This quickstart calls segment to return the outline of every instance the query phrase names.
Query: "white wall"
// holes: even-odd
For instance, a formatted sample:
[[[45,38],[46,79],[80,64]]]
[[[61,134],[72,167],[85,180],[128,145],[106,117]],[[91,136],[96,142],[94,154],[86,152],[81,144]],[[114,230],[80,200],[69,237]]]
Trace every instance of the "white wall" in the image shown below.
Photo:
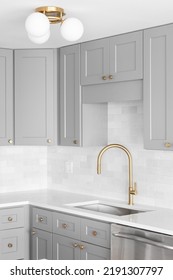
[[[42,189],[47,187],[47,147],[30,147],[18,146],[12,147],[14,146],[2,147],[1,145],[0,150],[0,193],[4,192],[21,191],[38,189]]]
[[[138,194],[135,198],[135,202],[139,203],[159,206],[173,208],[173,152],[144,150],[143,145],[143,112],[142,101],[132,101],[134,102],[110,103],[108,107],[108,129],[109,143],[120,143],[126,146],[130,151],[133,157],[134,179],[137,183]],[[68,191],[97,195],[104,197],[113,198],[120,200],[127,201],[128,187],[128,163],[126,154],[117,149],[110,149],[103,157],[103,170],[102,175],[96,175],[96,158],[101,147],[84,148],[62,147],[48,147],[48,187]]]

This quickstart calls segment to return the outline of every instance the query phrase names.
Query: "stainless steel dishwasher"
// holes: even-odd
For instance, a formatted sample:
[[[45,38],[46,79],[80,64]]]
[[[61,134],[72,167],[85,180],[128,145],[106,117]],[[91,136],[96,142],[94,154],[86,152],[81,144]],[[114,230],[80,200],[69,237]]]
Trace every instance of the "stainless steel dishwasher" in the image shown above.
[[[139,229],[131,227],[113,224],[111,226],[111,259],[116,260],[173,260],[173,236],[169,235],[162,234],[151,231]]]

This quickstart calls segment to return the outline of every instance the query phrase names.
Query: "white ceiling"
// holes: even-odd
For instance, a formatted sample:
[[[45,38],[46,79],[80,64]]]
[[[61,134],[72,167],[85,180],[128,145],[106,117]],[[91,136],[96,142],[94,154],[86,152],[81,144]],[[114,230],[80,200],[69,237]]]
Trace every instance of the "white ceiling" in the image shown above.
[[[59,30],[59,25],[51,25],[51,36],[48,42],[42,45],[33,44],[28,38],[24,26],[25,20],[28,15],[33,12],[36,7],[43,6],[58,6],[64,8],[67,17],[78,17],[83,22],[85,30],[83,36],[79,42],[81,42],[114,35],[128,32],[173,22],[173,0],[96,0],[0,0],[1,7],[0,12],[0,47],[9,48],[35,48],[39,47],[50,48],[56,48],[70,44],[61,37]]]

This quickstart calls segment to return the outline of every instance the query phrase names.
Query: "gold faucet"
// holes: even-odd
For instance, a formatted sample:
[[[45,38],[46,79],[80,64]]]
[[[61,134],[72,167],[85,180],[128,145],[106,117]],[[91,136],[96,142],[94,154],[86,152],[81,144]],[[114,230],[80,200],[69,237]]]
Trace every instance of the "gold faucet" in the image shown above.
[[[128,157],[129,167],[129,189],[128,203],[129,205],[133,205],[133,196],[137,194],[136,187],[136,183],[133,184],[133,173],[132,162],[132,158],[131,154],[128,149],[124,146],[119,144],[110,144],[106,146],[100,151],[100,152],[97,158],[97,174],[101,174],[101,162],[103,154],[109,149],[114,148],[118,148],[122,150],[126,153]]]

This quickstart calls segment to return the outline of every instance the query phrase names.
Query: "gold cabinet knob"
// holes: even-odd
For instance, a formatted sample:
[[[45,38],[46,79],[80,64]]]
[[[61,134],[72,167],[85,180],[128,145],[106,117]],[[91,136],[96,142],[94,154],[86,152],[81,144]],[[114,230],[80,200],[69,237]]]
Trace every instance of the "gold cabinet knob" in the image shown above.
[[[78,247],[78,243],[73,243],[73,247],[76,248]]]
[[[14,220],[13,219],[12,217],[8,217],[8,221],[10,222]]]
[[[102,80],[107,80],[107,77],[106,76],[102,76]]]
[[[68,225],[64,223],[63,225],[62,223],[62,227],[65,229],[66,229]]]
[[[51,139],[47,139],[47,143],[50,144],[52,142]]]
[[[9,144],[13,144],[13,140],[11,139],[9,139],[8,142]]]
[[[109,79],[112,80],[113,79],[113,75],[109,75]]]
[[[171,147],[171,143],[167,142],[163,145],[167,148],[170,148]]]
[[[43,220],[43,217],[39,217],[39,220],[38,218],[39,222],[43,222],[44,218]]]
[[[74,140],[73,143],[76,144],[78,143],[77,140]]]
[[[97,236],[97,231],[92,231],[92,235],[95,236]]]
[[[84,245],[80,244],[82,245],[79,245],[79,247],[82,251],[84,249]]]
[[[8,243],[8,248],[12,248],[13,246],[13,244],[12,243]]]
[[[32,230],[31,234],[34,235],[36,234],[36,231]]]

